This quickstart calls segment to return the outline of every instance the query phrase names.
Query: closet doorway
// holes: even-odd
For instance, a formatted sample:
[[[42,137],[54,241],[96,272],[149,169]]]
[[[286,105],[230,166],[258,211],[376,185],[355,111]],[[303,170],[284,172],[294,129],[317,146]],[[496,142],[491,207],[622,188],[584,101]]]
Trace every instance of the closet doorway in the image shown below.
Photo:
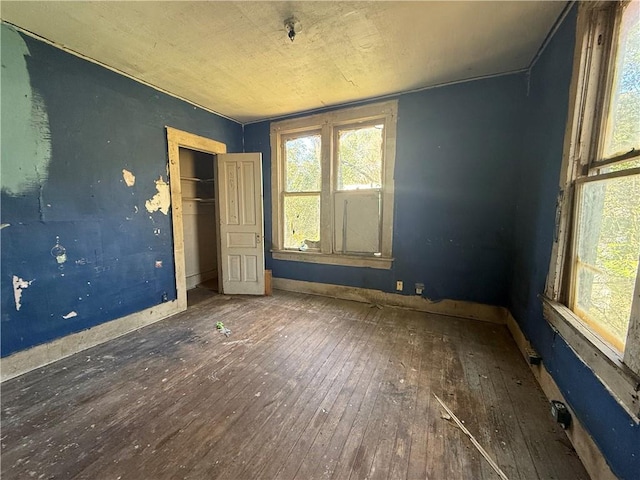
[[[220,142],[169,127],[167,127],[167,134],[174,248],[177,297],[178,307],[181,311],[187,309],[187,290],[200,285],[219,291],[218,278],[221,278],[220,239],[218,234],[219,214],[216,202],[217,180],[215,176],[215,164],[218,154],[226,153],[226,145]]]
[[[183,217],[183,231],[185,258],[185,267],[186,287],[187,291],[199,286],[218,292],[218,235],[216,225],[214,168],[214,155],[184,147],[179,147],[180,174]]]

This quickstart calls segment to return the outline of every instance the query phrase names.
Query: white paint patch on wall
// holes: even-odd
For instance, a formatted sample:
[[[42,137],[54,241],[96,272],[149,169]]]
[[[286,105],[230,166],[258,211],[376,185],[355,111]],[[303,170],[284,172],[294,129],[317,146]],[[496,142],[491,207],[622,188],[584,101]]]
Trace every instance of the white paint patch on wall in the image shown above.
[[[37,92],[32,90],[26,59],[31,54],[21,35],[8,25],[2,24],[0,30],[2,45],[2,65],[0,82],[2,86],[0,93],[2,108],[2,141],[0,146],[2,175],[1,180],[1,189],[7,194],[17,196],[43,183],[48,176],[48,170],[51,157],[51,146],[49,121],[44,102]]]
[[[135,175],[131,172],[126,169],[122,169],[122,173],[125,184],[129,187],[133,187],[135,184]]]
[[[155,181],[157,193],[150,199],[145,202],[145,207],[150,214],[156,211],[161,211],[164,215],[168,215],[170,204],[170,193],[169,184],[163,180],[161,175],[158,180]]]
[[[68,319],[79,316],[78,315],[77,312],[73,311],[72,311],[67,314],[62,316],[63,319]]]
[[[27,289],[33,282],[34,280],[29,281],[25,281],[25,280],[13,274],[13,282],[14,298],[15,302],[16,310],[19,311],[21,307],[21,301],[23,290]]]

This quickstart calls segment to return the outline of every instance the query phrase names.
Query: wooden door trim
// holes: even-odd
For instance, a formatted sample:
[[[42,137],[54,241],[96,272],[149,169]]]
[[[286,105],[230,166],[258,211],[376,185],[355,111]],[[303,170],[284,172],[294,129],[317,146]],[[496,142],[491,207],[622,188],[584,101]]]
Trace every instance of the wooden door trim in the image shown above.
[[[178,311],[186,310],[187,306],[185,254],[184,249],[183,212],[180,176],[180,167],[179,148],[182,147],[215,155],[224,153],[228,150],[225,143],[166,126],[167,136],[169,172],[169,180],[170,188],[174,253],[174,266],[177,296]],[[220,249],[220,239],[218,234],[217,243],[218,256]],[[217,178],[214,178],[214,187],[217,191]],[[216,204],[216,213],[218,206]]]

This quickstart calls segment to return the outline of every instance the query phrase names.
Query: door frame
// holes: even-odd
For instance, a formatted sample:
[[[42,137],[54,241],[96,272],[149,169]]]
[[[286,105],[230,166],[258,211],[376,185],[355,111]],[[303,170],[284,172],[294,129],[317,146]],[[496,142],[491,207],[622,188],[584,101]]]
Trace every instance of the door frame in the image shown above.
[[[171,201],[171,211],[173,238],[174,264],[178,311],[187,310],[186,270],[184,244],[183,211],[180,172],[180,164],[179,149],[182,147],[214,155],[214,163],[218,154],[227,153],[227,147],[224,143],[174,128],[166,125],[168,156],[170,193]],[[220,236],[216,235],[216,243],[219,277],[220,279]],[[219,223],[219,216],[218,201],[215,205],[216,217],[216,222]],[[218,179],[214,177],[214,190],[218,190]]]

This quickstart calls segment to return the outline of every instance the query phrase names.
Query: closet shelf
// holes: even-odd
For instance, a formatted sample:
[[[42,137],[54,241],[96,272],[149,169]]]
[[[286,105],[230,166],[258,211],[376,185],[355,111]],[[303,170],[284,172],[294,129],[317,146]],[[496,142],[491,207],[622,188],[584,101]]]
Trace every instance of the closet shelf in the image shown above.
[[[214,179],[213,178],[209,179],[205,179],[190,177],[180,177],[182,181],[183,180],[196,182],[205,183],[213,183],[214,181]]]
[[[183,202],[184,201],[194,201],[204,203],[214,203],[216,199],[212,198],[192,197],[182,197]]]

